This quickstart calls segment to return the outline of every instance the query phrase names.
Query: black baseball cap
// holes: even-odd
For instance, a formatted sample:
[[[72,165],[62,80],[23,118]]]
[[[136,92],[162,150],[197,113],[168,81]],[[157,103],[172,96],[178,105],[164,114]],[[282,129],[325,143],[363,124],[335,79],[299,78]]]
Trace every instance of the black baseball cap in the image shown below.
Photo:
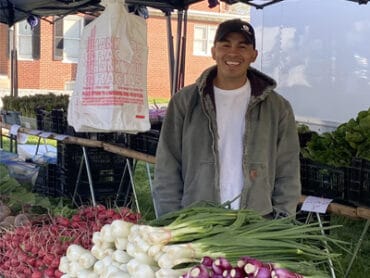
[[[252,25],[245,21],[243,21],[239,19],[232,19],[222,22],[218,27],[215,35],[214,42],[215,43],[221,41],[225,39],[227,35],[234,32],[242,34],[245,38],[247,43],[248,43],[252,44],[255,49],[255,33],[253,28]]]

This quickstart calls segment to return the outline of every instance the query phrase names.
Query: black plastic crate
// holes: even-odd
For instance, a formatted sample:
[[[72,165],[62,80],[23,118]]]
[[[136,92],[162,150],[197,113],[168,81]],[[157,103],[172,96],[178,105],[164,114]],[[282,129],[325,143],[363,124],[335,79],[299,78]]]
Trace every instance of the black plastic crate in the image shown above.
[[[67,132],[68,127],[67,120],[67,113],[62,109],[53,109],[50,111],[45,110],[41,108],[37,108],[36,111],[36,118],[37,128],[38,130],[42,130],[48,132],[52,132],[60,134],[66,134]]]
[[[36,108],[36,117],[37,129],[39,130],[61,134],[69,135],[70,136],[88,139],[101,141],[109,143],[115,143],[123,146],[127,146],[127,137],[124,133],[110,132],[99,133],[93,132],[76,132],[72,126],[68,125],[67,116],[67,112],[62,109],[52,109],[51,111],[47,111],[41,108]]]
[[[39,168],[38,175],[35,183],[33,186],[32,191],[46,196],[56,197],[60,197],[63,196],[63,190],[62,192],[61,182],[59,178],[59,170],[57,165],[55,164],[38,164]]]
[[[340,168],[318,163],[308,159],[301,158],[301,172],[302,194],[306,195],[310,195],[320,197],[333,199],[341,201],[348,201],[348,185],[346,184],[347,170],[346,168]]]
[[[348,199],[353,203],[359,206],[365,205],[370,207],[370,161],[364,160],[365,159],[353,158],[352,162],[350,167],[348,167],[348,172],[347,181],[349,190],[348,191]]]
[[[85,147],[86,152],[89,162],[90,166],[92,170],[102,170],[122,168],[125,164],[125,157],[109,152],[108,152],[101,148],[89,147]],[[59,167],[72,170],[78,169],[83,154],[82,147],[78,145],[70,144],[66,144],[62,142],[58,142],[57,147],[57,151],[58,163]]]
[[[150,131],[129,136],[129,141],[128,143],[130,148],[137,151],[147,154],[151,155],[155,155],[157,149],[160,132],[160,130],[152,129]]]
[[[91,176],[93,183],[96,200],[101,202],[109,200],[115,200],[117,195],[120,184],[122,184],[119,194],[118,199],[118,205],[126,205],[127,200],[131,197],[132,192],[128,172],[123,176],[125,166],[127,162],[125,158],[117,154],[111,153],[99,148],[85,147],[89,163]],[[76,199],[82,203],[91,201],[91,196],[88,178],[85,161],[83,161],[81,172],[78,180],[79,171],[83,154],[81,146],[70,144],[65,144],[58,141],[57,151],[58,149],[58,166],[60,170],[60,178],[63,191],[66,196],[73,197],[77,185]]]
[[[132,195],[132,189],[130,185],[128,176],[124,177],[121,191],[119,193],[118,190],[123,172],[118,175],[105,175],[101,172],[94,172],[93,179],[93,188],[96,201],[100,203],[113,204],[121,206],[127,206]],[[63,188],[64,195],[70,198],[74,198],[76,202],[80,205],[88,203],[91,203],[92,199],[89,182],[87,176],[83,175],[77,183],[77,172],[70,176],[70,171],[68,175],[61,173],[61,184]]]

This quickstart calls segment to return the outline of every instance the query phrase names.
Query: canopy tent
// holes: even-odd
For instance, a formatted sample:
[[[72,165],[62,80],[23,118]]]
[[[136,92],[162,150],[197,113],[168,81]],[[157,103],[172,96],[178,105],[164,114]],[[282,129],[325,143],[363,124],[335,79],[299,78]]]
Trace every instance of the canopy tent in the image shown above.
[[[188,7],[192,4],[206,0],[125,0],[128,5],[149,7],[159,9],[163,11],[167,20],[169,62],[170,72],[171,95],[173,95],[177,90],[183,86],[184,80],[184,71],[185,61],[187,14]],[[17,22],[26,19],[31,23],[39,18],[46,20],[45,18],[52,15],[63,16],[79,13],[92,14],[102,11],[104,7],[101,0],[0,0],[0,22],[12,26]],[[239,3],[245,3],[258,9],[262,9],[265,7],[285,0],[219,0],[229,4]],[[171,15],[174,10],[177,10],[177,29],[176,56],[173,47],[172,33],[171,26]],[[16,72],[16,50],[12,55],[12,80],[12,95],[17,95],[17,93],[13,94],[13,88],[17,91]],[[208,6],[211,8],[218,5],[218,0],[208,0]],[[346,0],[362,4],[367,4],[369,0]]]
[[[105,9],[101,4],[102,0],[0,0],[0,22],[10,26],[17,22],[25,19],[31,15],[41,17],[52,16],[50,15],[64,16],[70,14],[82,12],[83,13],[91,13]],[[164,11],[185,10],[193,3],[204,1],[205,0],[127,0],[126,3],[135,4],[160,9]],[[280,2],[285,0],[220,0],[229,4],[240,2],[250,5],[258,9],[262,9],[266,6]],[[367,4],[370,0],[346,0],[361,4]],[[211,7],[217,6],[218,0],[208,0],[210,8]]]
[[[100,5],[100,0],[29,0],[0,0],[0,22],[11,26],[15,23],[19,21],[23,20],[31,16],[43,17],[48,16],[54,15],[59,16],[64,16],[69,14],[73,14],[81,12],[84,13],[89,13],[97,11],[101,11],[105,8]]]

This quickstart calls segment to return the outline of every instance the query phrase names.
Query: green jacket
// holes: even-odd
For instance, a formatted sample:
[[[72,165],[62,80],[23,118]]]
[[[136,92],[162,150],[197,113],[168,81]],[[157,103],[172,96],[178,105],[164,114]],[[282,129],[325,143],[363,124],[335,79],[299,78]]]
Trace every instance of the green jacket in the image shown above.
[[[157,216],[176,210],[196,202],[205,200],[220,203],[219,168],[216,115],[213,93],[213,79],[216,73],[215,66],[204,71],[195,84],[185,87],[173,96],[168,106],[166,117],[163,124],[156,154],[155,176],[152,188],[153,199]],[[275,81],[269,77],[255,69],[250,68],[247,73],[252,89],[250,102],[246,114],[246,132],[244,138],[243,170],[245,178],[245,183],[241,196],[241,207],[257,210],[262,216],[273,212],[280,213],[295,214],[301,191],[299,156],[300,149],[294,115],[290,103],[273,90],[276,86]]]

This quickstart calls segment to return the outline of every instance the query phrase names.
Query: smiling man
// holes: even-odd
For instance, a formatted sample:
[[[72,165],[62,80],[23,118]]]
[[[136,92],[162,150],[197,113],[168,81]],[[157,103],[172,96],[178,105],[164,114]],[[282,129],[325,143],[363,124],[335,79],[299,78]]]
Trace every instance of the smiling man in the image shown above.
[[[199,201],[209,201],[221,204],[227,204],[233,209],[247,208],[252,209],[269,218],[295,214],[301,190],[300,182],[299,147],[298,136],[293,111],[288,101],[274,91],[276,84],[274,80],[250,66],[257,58],[258,53],[255,47],[254,29],[249,23],[236,19],[220,23],[216,33],[211,54],[217,65],[207,68],[194,84],[185,87],[173,96],[169,104],[162,128],[156,155],[155,177],[152,189],[153,200],[157,216],[185,207]]]

